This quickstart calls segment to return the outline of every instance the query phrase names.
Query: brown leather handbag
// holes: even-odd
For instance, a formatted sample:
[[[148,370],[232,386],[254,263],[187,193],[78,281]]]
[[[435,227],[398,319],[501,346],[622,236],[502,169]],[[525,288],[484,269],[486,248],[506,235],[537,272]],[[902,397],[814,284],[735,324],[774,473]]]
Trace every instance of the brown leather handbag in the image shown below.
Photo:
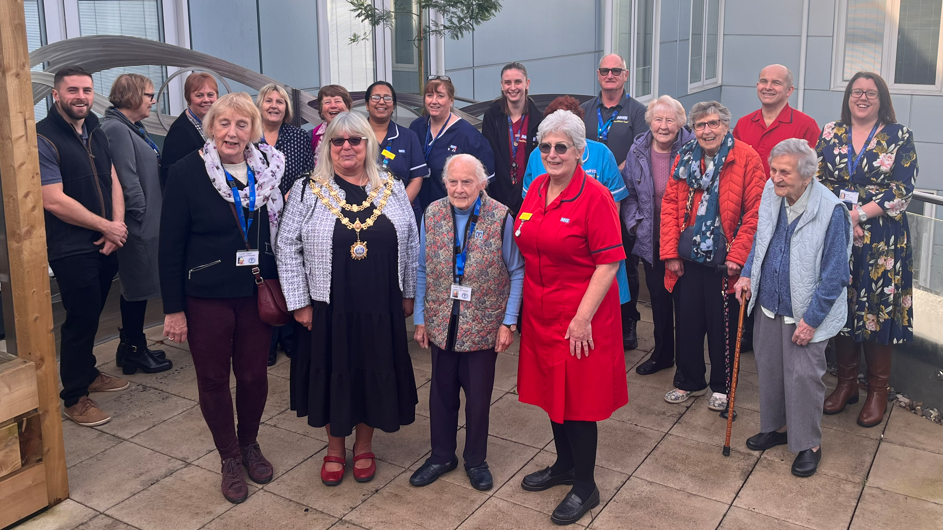
[[[257,288],[257,300],[260,318],[264,323],[274,326],[284,326],[293,321],[292,315],[289,311],[278,279],[264,279],[261,275],[260,267],[256,266],[251,269]],[[239,226],[239,219],[234,204],[230,204],[234,216]],[[252,249],[246,240],[246,250]]]

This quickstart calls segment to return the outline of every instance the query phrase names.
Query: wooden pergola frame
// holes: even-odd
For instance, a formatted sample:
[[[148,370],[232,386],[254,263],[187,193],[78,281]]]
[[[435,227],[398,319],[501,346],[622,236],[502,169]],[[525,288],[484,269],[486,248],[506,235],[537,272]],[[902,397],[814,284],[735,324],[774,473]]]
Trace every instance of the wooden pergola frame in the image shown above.
[[[7,310],[6,322],[14,324],[6,327],[8,351],[34,364],[36,369],[43,450],[42,462],[29,473],[16,473],[0,479],[0,521],[17,521],[45,507],[54,505],[67,498],[69,493],[62,425],[47,255],[28,45],[23,0],[0,0],[0,181],[3,193],[3,208],[6,231],[6,252],[9,264],[9,283],[4,282],[2,293]]]

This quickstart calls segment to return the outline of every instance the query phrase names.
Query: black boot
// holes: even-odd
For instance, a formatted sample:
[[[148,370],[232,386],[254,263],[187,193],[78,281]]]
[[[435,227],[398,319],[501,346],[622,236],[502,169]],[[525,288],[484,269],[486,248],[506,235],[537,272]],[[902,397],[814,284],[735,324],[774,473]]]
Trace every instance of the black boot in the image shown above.
[[[142,332],[138,337],[128,338],[122,361],[122,370],[125,375],[133,375],[139,369],[145,373],[151,374],[163,372],[171,369],[173,365],[171,361],[165,358],[161,360],[156,358],[147,347],[147,340]],[[122,345],[126,341],[122,338]]]
[[[637,320],[627,318],[624,320],[623,333],[623,344],[625,350],[635,350],[638,346],[636,328]]]
[[[115,359],[117,367],[121,368],[123,365],[124,359],[131,345],[128,343],[127,336],[122,328],[118,328],[120,341],[118,347],[116,351]]]

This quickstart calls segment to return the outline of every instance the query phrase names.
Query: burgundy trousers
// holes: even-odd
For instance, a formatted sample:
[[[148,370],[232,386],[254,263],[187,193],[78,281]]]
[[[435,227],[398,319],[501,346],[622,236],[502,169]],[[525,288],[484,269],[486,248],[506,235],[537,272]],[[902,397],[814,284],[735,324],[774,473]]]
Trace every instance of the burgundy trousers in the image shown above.
[[[273,328],[260,320],[256,296],[251,297],[210,299],[193,297],[187,297],[188,339],[197,377],[200,407],[222,460],[239,456],[239,448],[255,443],[268,392],[267,368],[268,352]],[[236,415],[238,419],[238,434],[234,417],[230,383],[231,370],[236,379]]]

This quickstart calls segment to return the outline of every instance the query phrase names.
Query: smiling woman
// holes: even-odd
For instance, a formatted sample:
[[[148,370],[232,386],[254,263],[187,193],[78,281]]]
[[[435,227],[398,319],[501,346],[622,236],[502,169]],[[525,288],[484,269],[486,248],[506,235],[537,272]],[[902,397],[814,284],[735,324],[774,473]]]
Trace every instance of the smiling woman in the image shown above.
[[[184,94],[188,107],[172,124],[165,138],[161,158],[160,180],[162,191],[166,184],[170,167],[178,161],[201,147],[206,140],[206,136],[203,129],[202,122],[213,103],[218,99],[218,86],[212,75],[204,72],[197,72],[188,76],[184,86]]]

